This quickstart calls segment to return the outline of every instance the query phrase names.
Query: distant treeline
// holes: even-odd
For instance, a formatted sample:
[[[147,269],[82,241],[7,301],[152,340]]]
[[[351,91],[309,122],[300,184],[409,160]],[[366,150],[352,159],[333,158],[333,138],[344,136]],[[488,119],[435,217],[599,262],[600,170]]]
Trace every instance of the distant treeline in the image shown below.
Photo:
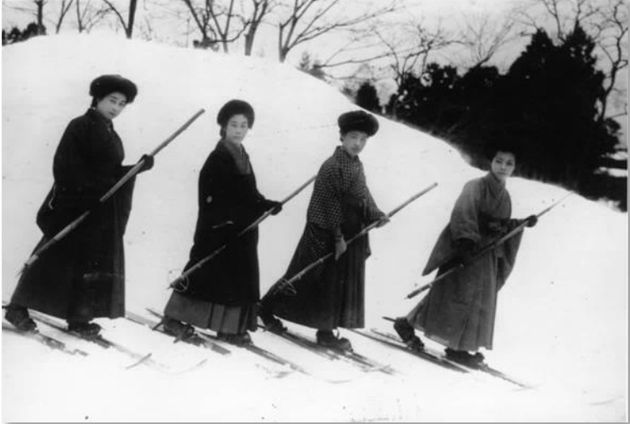
[[[365,82],[356,93],[356,103],[367,109],[409,124],[448,141],[469,156],[474,166],[483,167],[483,150],[489,143],[508,142],[518,150],[519,156],[516,174],[528,178],[559,184],[592,199],[610,199],[622,210],[627,210],[627,176],[614,176],[603,170],[613,168],[627,170],[627,159],[614,158],[614,154],[627,148],[620,146],[620,126],[614,119],[606,118],[598,102],[604,94],[604,74],[596,68],[596,58],[593,53],[594,41],[578,25],[563,42],[555,44],[544,30],[538,30],[532,37],[530,43],[505,74],[501,74],[495,66],[476,66],[460,75],[455,67],[431,63],[422,75],[411,73],[404,74],[398,89],[386,105],[380,105],[375,87]]]
[[[2,33],[2,45],[11,44],[22,41],[24,41],[34,36],[46,34],[46,30],[45,26],[38,26],[38,24],[34,22],[27,24],[26,28],[21,31],[18,27],[14,27],[7,33],[3,28]]]

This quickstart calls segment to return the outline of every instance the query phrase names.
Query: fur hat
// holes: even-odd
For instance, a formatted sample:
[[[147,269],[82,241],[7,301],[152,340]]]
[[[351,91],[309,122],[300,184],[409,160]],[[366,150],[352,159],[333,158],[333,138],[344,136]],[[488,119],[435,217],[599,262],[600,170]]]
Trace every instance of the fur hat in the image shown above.
[[[89,95],[95,98],[100,99],[114,92],[119,92],[125,95],[127,103],[133,103],[138,91],[136,85],[131,81],[117,74],[112,74],[110,75],[102,75],[93,80],[90,86]]]
[[[492,161],[498,152],[512,153],[516,159],[520,157],[522,153],[517,141],[507,135],[500,133],[493,132],[486,137],[486,142],[482,148],[482,154],[487,160]]]
[[[236,99],[233,99],[224,104],[219,111],[217,117],[217,122],[222,128],[226,126],[230,118],[235,115],[242,114],[247,118],[248,122],[248,127],[252,129],[254,122],[255,118],[255,114],[253,109],[251,105],[245,101]]]
[[[338,118],[338,125],[341,133],[345,134],[350,131],[360,131],[365,133],[369,136],[373,136],[378,131],[379,127],[378,122],[374,116],[362,110],[356,110],[341,114]]]

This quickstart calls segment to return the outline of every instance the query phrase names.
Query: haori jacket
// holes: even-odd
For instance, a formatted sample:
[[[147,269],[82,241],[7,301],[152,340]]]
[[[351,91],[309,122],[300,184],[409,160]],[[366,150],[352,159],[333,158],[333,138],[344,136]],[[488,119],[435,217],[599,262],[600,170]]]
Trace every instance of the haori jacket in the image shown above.
[[[337,147],[331,157],[324,162],[321,166],[314,184],[313,193],[309,203],[307,214],[307,221],[321,228],[340,235],[345,209],[351,208],[358,212],[362,223],[370,223],[380,218],[384,215],[377,206],[367,186],[363,165],[358,156],[352,157],[341,147]],[[346,234],[348,238],[354,234]]]
[[[205,264],[188,277],[188,289],[181,294],[225,305],[249,305],[259,300],[259,270],[257,250],[258,238],[258,228],[253,229],[235,240],[236,234],[254,221],[270,207],[269,201],[258,192],[255,175],[244,147],[237,153],[222,139],[209,155],[200,172],[198,184],[198,215],[193,244],[186,270],[224,244],[229,242],[228,246],[221,254]]]
[[[350,155],[338,146],[332,156],[323,163],[317,175],[307,213],[307,224],[284,277],[289,279],[315,261],[334,251],[335,236],[341,234],[347,240],[359,233],[364,227],[384,216],[375,203],[367,186],[363,166],[359,158]],[[346,251],[338,260],[330,259],[312,270],[294,284],[297,294],[293,296],[280,295],[272,301],[274,314],[290,321],[321,330],[330,330],[338,327],[361,328],[364,324],[365,261],[370,255],[369,243],[367,234],[349,244]]]
[[[123,237],[130,212],[134,180],[130,179],[114,196],[104,203],[97,206],[98,200],[123,175],[127,168],[122,166],[124,155],[123,145],[111,122],[93,109],[89,109],[85,114],[72,120],[68,125],[57,147],[53,163],[54,184],[37,213],[37,223],[44,235],[36,249],[88,209],[92,211],[86,220],[61,241],[42,254],[41,258],[23,273],[11,302],[67,319],[86,320],[101,316],[116,317],[124,315],[124,281],[125,277]]]

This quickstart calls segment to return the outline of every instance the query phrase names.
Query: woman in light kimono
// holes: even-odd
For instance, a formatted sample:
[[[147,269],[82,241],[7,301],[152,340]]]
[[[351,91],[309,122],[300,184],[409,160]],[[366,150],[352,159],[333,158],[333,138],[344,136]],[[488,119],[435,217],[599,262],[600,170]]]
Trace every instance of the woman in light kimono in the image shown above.
[[[522,236],[521,232],[478,259],[433,285],[428,294],[406,317],[397,318],[393,327],[410,349],[423,350],[423,342],[414,333],[414,328],[422,330],[426,337],[446,346],[447,358],[463,363],[476,364],[483,361],[483,355],[477,351],[481,348],[491,349],[493,345],[493,336],[498,292],[505,282],[513,268]],[[523,221],[511,219],[511,199],[506,187],[506,181],[514,172],[516,159],[514,149],[504,146],[493,148],[489,156],[491,160],[490,171],[483,177],[472,180],[466,183],[452,211],[450,221],[439,237],[423,272],[424,276],[438,268],[438,276],[455,264],[468,262],[477,251],[512,229]],[[531,216],[526,219],[528,227],[536,225],[537,217]]]

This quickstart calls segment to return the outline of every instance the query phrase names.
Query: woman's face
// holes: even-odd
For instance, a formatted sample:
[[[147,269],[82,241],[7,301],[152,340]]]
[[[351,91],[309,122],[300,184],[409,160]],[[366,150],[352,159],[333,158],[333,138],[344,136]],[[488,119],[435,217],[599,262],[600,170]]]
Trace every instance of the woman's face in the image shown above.
[[[491,163],[491,171],[494,176],[498,179],[504,182],[511,176],[515,168],[515,157],[513,153],[507,152],[498,151],[495,155]]]
[[[127,104],[127,99],[125,95],[119,92],[112,92],[101,99],[97,100],[96,109],[100,114],[107,118],[111,120],[115,119],[123,110]]]
[[[238,114],[231,117],[227,122],[225,129],[225,138],[226,140],[236,144],[241,144],[246,135],[249,129],[248,120],[246,116],[241,114]]]
[[[367,142],[368,136],[365,132],[359,131],[350,131],[341,136],[342,148],[349,154],[352,156],[357,156],[364,148]]]

